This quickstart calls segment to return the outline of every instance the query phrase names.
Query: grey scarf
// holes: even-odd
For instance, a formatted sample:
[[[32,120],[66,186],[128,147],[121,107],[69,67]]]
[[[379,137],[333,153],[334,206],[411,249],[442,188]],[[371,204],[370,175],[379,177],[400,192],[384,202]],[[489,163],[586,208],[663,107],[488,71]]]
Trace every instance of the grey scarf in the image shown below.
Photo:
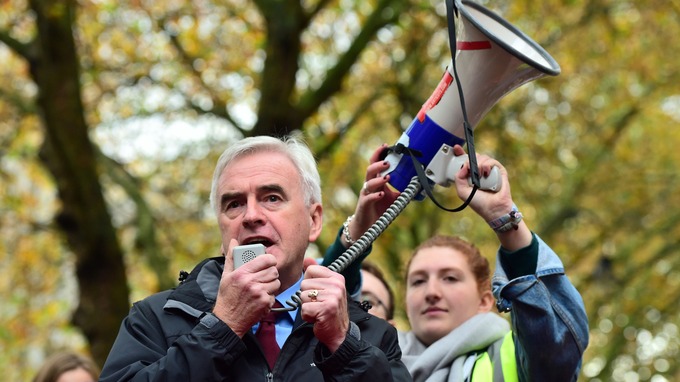
[[[399,332],[399,343],[403,353],[402,360],[407,367],[415,382],[464,382],[471,370],[471,361],[466,362],[469,353],[475,350],[485,349],[494,342],[502,338],[510,329],[508,322],[494,313],[481,313],[469,319],[448,334],[432,344],[428,347],[424,346],[415,336],[412,332]]]

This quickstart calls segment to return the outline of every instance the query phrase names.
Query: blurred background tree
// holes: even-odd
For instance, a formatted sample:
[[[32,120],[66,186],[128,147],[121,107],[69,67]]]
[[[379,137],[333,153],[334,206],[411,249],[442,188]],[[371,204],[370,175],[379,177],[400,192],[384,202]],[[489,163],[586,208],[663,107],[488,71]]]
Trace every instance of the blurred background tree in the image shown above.
[[[245,135],[301,132],[316,153],[323,179],[326,231],[309,255],[321,254],[353,207],[369,154],[381,143],[393,144],[435,88],[450,57],[443,0],[291,1],[3,0],[0,4],[0,235],[3,307],[0,311],[0,367],[8,380],[29,380],[46,355],[63,346],[88,350],[101,365],[131,302],[176,284],[179,270],[188,270],[200,259],[218,254],[219,236],[207,201],[213,165],[226,144]],[[513,2],[482,1],[546,48],[561,65],[562,74],[532,82],[508,95],[484,118],[475,131],[477,151],[493,155],[509,167],[514,195],[530,226],[559,252],[572,280],[584,297],[591,325],[591,346],[587,350],[581,379],[592,381],[670,381],[680,377],[677,364],[680,268],[677,196],[680,132],[674,129],[680,119],[679,71],[671,54],[680,47],[680,6],[677,0],[638,2],[616,0]],[[377,241],[371,258],[385,268],[401,297],[402,266],[414,245],[435,232],[460,235],[477,242],[490,259],[496,252],[495,236],[471,212],[445,213],[426,200],[412,203]],[[459,205],[450,188],[436,191],[446,205]],[[402,313],[399,327],[408,328]]]

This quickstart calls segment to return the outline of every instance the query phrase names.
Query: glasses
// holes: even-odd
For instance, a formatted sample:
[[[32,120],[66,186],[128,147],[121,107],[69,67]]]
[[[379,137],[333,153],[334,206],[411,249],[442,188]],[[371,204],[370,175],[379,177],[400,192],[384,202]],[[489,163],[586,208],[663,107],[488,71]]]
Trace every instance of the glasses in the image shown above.
[[[362,303],[366,303],[370,304],[369,309],[373,307],[381,307],[386,310],[387,310],[387,306],[379,299],[375,296],[371,294],[363,294],[362,293],[361,298]]]

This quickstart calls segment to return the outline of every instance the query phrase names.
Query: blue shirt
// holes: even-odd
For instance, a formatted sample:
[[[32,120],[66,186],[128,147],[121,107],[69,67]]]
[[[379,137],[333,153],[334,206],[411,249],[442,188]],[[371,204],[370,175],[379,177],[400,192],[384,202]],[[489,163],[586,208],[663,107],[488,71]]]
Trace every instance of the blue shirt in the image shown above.
[[[277,315],[275,327],[276,329],[276,339],[279,346],[281,348],[292,331],[296,315],[299,308],[296,308],[295,310],[284,312],[281,314]],[[290,287],[275,297],[276,299],[283,307],[290,307],[286,302],[300,289],[303,276],[301,275],[298,281]],[[253,335],[256,333],[259,326],[259,321],[252,328]]]

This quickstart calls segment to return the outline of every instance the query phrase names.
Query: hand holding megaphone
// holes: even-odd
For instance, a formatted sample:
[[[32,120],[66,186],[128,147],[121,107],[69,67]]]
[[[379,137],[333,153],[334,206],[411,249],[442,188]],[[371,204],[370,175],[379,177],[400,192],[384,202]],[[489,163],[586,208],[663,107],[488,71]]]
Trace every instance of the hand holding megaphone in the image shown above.
[[[477,163],[480,174],[488,178],[498,177],[498,188],[490,192],[482,192],[478,191],[471,195],[474,189],[469,179],[470,168],[468,164],[464,162],[462,171],[458,171],[454,177],[455,186],[458,197],[462,200],[469,200],[469,206],[486,222],[491,222],[509,213],[515,206],[511,193],[511,189],[506,168],[496,159],[487,155],[481,154],[476,155]],[[532,241],[530,235],[527,243],[527,230],[522,233],[514,239],[519,239],[523,244],[518,246],[518,243],[503,242],[509,246],[503,248],[522,248]],[[456,146],[453,149],[455,156],[462,157],[465,153],[462,147]],[[504,233],[507,231],[496,231],[496,227],[492,226],[497,233]],[[505,239],[509,237],[504,234]]]
[[[454,182],[459,171],[469,159],[461,146],[457,145],[453,147],[443,144],[438,152],[426,168],[425,172],[428,178],[437,184],[448,188]],[[497,192],[501,189],[502,180],[499,168],[495,166],[490,170],[488,175],[480,178],[480,189],[483,190]],[[468,177],[468,185],[472,185],[471,178]]]

